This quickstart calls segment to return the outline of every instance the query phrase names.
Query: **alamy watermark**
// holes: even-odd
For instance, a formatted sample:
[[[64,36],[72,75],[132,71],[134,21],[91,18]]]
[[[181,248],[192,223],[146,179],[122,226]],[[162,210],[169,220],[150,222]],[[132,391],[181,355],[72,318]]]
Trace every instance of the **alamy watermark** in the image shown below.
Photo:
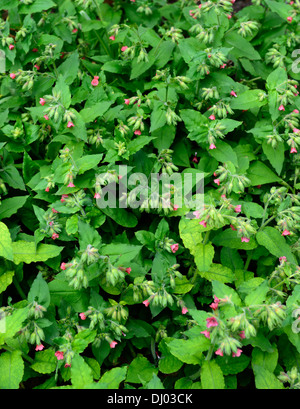
[[[293,73],[298,74],[300,72],[300,49],[295,49],[292,53],[292,58],[296,58],[297,59],[293,61],[291,69]],[[299,55],[299,58],[296,57],[298,57]]]
[[[163,173],[152,173],[148,176],[140,172],[128,174],[128,169],[126,165],[120,165],[118,171],[118,182],[109,172],[98,175],[96,179],[97,193],[96,192],[97,206],[100,208],[109,208],[113,209],[117,208],[148,209],[173,209],[185,208],[198,210],[200,213],[204,208],[204,173],[200,172],[190,173],[175,173],[171,174]]]

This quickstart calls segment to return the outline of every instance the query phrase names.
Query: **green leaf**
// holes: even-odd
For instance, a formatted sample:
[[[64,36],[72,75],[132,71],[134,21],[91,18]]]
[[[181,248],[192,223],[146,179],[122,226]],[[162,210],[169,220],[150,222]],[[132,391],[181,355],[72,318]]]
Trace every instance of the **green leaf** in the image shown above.
[[[248,250],[249,250],[253,249],[257,247],[257,244],[253,238],[251,237],[249,242],[241,242],[241,238],[237,237],[237,233],[230,228],[223,231],[216,235],[212,240],[213,244],[217,246],[227,247],[235,249]]]
[[[278,86],[286,88],[286,83],[288,79],[287,71],[283,68],[279,67],[278,68],[271,72],[267,78],[266,83],[267,88],[269,91],[273,91],[277,89]],[[271,2],[274,3],[276,2]]]
[[[104,373],[104,375],[100,378],[99,383],[103,383],[106,384],[106,389],[118,389],[121,382],[125,380],[127,372],[127,366],[122,366],[124,367],[120,367],[114,368]]]
[[[276,13],[282,18],[285,20],[286,20],[286,18],[292,15],[294,10],[293,7],[288,4],[281,2],[270,0],[266,0],[266,3],[271,10]]]
[[[93,381],[92,370],[89,365],[85,362],[84,358],[78,354],[77,354],[73,357],[71,367],[71,380],[72,384],[75,389],[84,389],[84,388],[89,386]]]
[[[264,282],[259,285],[256,289],[246,296],[245,300],[245,304],[249,306],[252,305],[258,304],[262,304],[265,301],[266,297],[267,294],[270,288],[269,287],[267,280],[264,281]]]
[[[274,348],[272,352],[267,352],[263,351],[259,348],[255,347],[252,352],[252,362],[251,362],[253,369],[255,366],[259,366],[271,372],[274,372],[278,362],[278,351],[275,345],[274,344]]]
[[[13,165],[6,166],[3,172],[1,172],[1,177],[5,183],[6,183],[11,187],[15,189],[23,190],[25,191],[26,189],[23,180],[18,171]]]
[[[255,161],[257,162],[252,163],[249,168],[247,172],[247,177],[250,179],[252,187],[253,186],[261,185],[265,184],[277,182],[281,181],[281,179],[272,171],[265,165],[261,162],[259,161]]]
[[[8,286],[12,283],[15,272],[13,271],[5,271],[0,277],[0,294],[4,291],[5,291]]]
[[[53,303],[55,305],[60,306],[62,298],[66,302],[70,304],[76,312],[86,311],[88,307],[88,295],[85,290],[76,290],[69,286],[68,282],[60,280],[56,278],[48,284],[50,292],[51,298],[51,304]]]
[[[154,373],[150,381],[144,384],[144,389],[149,389],[154,390],[161,389],[165,389],[162,382],[161,381],[159,377],[155,374]]]
[[[28,307],[24,307],[26,308],[17,309],[10,315],[5,317],[4,331],[5,332],[0,332],[0,345],[3,345],[7,339],[12,338],[22,327],[23,322],[24,322],[27,317],[28,313]],[[2,331],[2,327],[1,330]]]
[[[260,95],[264,91],[257,89],[254,90],[248,90],[239,95],[235,98],[233,98],[230,104],[231,108],[233,109],[244,110],[248,110],[248,109],[260,107],[268,103],[267,99],[260,100]]]
[[[35,359],[33,364],[31,366],[32,369],[37,372],[43,374],[48,374],[53,372],[56,368],[57,363],[57,359],[55,356],[55,351],[52,349],[48,349],[46,350],[37,352],[35,355]]]
[[[82,174],[88,170],[95,168],[101,161],[103,157],[103,154],[97,154],[93,155],[90,155],[84,156],[76,161],[76,165],[78,169],[78,173],[79,175]]]
[[[209,243],[205,245],[201,243],[199,243],[194,250],[194,254],[195,262],[199,271],[202,273],[202,272],[209,271],[211,265],[214,257],[214,247]]]
[[[0,389],[19,389],[19,385],[23,378],[24,370],[24,363],[21,355],[21,351],[16,350],[11,352],[5,352],[0,355]]]
[[[232,47],[233,45],[234,55],[238,57],[238,58],[242,57],[246,57],[250,59],[251,60],[257,60],[261,59],[261,58],[260,54],[256,51],[249,41],[244,38],[241,36],[236,32],[231,32],[227,34],[226,33],[224,40],[224,45]]]
[[[201,367],[200,375],[201,383],[203,389],[225,389],[225,383],[223,374],[221,369],[215,361],[211,360],[209,361],[204,361]]]
[[[38,13],[44,11],[45,11],[51,8],[56,7],[56,5],[53,1],[49,0],[35,0],[33,4],[25,5],[21,5],[21,7],[19,9],[19,13],[22,14],[29,14]]]
[[[224,376],[230,375],[234,375],[242,372],[247,368],[251,360],[248,356],[247,356],[243,354],[239,357],[226,357],[226,361],[221,357],[217,357],[216,362],[218,364],[222,371]]]
[[[98,102],[93,105],[93,106],[85,108],[80,111],[80,115],[84,122],[92,122],[97,118],[102,116],[109,108],[112,104],[112,101],[101,101],[103,102]]]
[[[200,271],[199,272],[200,275],[210,281],[214,281],[214,280],[218,281],[222,283],[229,283],[234,281],[235,280],[235,276],[233,272],[227,267],[223,266],[219,264],[212,263],[208,270],[204,272]]]
[[[0,219],[8,218],[17,212],[18,210],[19,209],[23,207],[25,203],[29,196],[14,196],[16,197],[9,198],[2,201],[0,207]]]
[[[16,242],[12,243],[13,255],[14,263],[18,264],[22,262],[29,264],[33,262],[38,262],[45,261],[52,258],[56,257],[60,254],[64,247],[59,247],[54,245],[44,244],[38,244],[37,249],[34,242],[20,241]]]
[[[0,222],[0,238],[1,236],[0,245],[0,256],[12,261],[14,256],[13,254],[13,250],[11,236],[9,231],[7,227],[4,223]]]
[[[277,257],[286,256],[288,260],[293,263],[296,263],[296,259],[292,253],[290,247],[286,242],[284,238],[277,229],[267,226],[256,234],[256,239],[259,244],[263,246],[272,254]]]
[[[188,364],[193,364],[195,365],[200,363],[203,356],[203,352],[208,350],[210,346],[210,341],[203,336],[199,336],[188,340],[182,339],[174,339],[168,343],[168,347],[171,354],[181,361]]]
[[[158,348],[161,353],[161,358],[160,358],[158,363],[159,371],[165,374],[170,374],[176,372],[182,367],[183,363],[183,362],[171,354],[168,347],[168,343],[173,339],[166,337],[168,338],[163,338],[160,342]]]
[[[268,144],[266,140],[265,140],[262,145],[263,151],[271,164],[276,171],[279,176],[281,172],[283,167],[284,161],[284,143],[280,141],[274,149],[271,145],[272,144]]]
[[[41,305],[47,309],[50,304],[50,294],[47,282],[45,280],[43,277],[41,272],[40,272],[35,279],[32,284],[30,290],[28,294],[28,302],[30,303],[34,301],[37,301],[39,305]]]
[[[189,249],[194,256],[198,244],[202,244],[203,239],[202,236],[203,227],[199,224],[199,220],[193,219],[187,219],[186,217],[182,217],[179,223],[179,233],[185,247]]]
[[[59,66],[57,70],[58,74],[62,75],[62,77],[67,85],[71,85],[76,78],[77,78],[79,67],[79,56],[77,51],[75,51]]]
[[[137,383],[142,383],[142,380],[146,382],[151,380],[153,375],[158,373],[158,369],[152,364],[148,361],[148,359],[142,356],[139,356],[132,360],[132,361],[130,365],[129,366],[127,375],[126,380],[126,382]]]
[[[256,389],[283,389],[283,383],[278,380],[274,374],[263,367],[262,367],[258,365],[254,365],[253,369],[254,371],[255,379],[255,383]]]
[[[218,140],[216,144],[216,149],[213,149],[210,153],[210,155],[220,162],[224,163],[227,162],[232,162],[237,168],[238,164],[238,160],[237,155],[234,151],[232,147],[224,141]]]

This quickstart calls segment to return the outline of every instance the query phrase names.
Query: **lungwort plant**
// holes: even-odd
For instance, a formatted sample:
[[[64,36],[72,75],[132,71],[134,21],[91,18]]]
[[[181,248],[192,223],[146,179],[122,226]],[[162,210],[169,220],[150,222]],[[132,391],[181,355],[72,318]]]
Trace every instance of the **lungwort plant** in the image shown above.
[[[1,0],[0,38],[0,294],[0,388],[149,389],[277,389],[300,388],[300,267],[300,194],[300,98],[298,89],[300,76],[300,1],[254,0],[251,5],[238,10],[239,0],[178,1],[156,0]],[[177,201],[180,189],[188,186],[189,201]],[[199,179],[203,206],[197,206],[198,186]]]

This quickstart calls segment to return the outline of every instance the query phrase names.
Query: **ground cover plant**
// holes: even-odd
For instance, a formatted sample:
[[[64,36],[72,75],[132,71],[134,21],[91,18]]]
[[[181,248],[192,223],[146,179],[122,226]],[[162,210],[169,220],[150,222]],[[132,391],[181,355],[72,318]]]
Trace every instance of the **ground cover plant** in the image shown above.
[[[206,2],[154,0],[1,0],[0,41],[1,88],[0,107],[0,389],[94,388],[98,389],[266,389],[299,388],[300,382],[300,271],[299,267],[300,173],[299,77],[300,67],[300,1],[255,0],[240,10],[234,0],[210,0]],[[129,184],[115,206],[101,206],[110,185],[120,191],[129,176],[144,174],[148,182],[152,173],[169,176],[170,194],[143,195],[134,183]],[[183,205],[176,203],[175,174],[183,181],[186,175],[203,177],[204,209],[199,210],[191,200]]]

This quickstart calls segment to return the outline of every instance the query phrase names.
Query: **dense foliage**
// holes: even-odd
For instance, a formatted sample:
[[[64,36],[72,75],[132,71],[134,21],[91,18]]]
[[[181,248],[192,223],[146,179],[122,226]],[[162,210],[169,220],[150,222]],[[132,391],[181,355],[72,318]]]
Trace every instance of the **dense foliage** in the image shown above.
[[[0,389],[65,388],[238,389],[242,388],[265,389],[300,388],[300,267],[300,194],[300,139],[298,81],[300,77],[297,59],[300,40],[300,1],[258,0],[236,12],[234,0],[209,0],[200,4],[190,0],[169,1],[165,0],[0,0],[1,69],[0,124]],[[116,186],[119,192],[124,181],[138,173],[151,180],[151,173],[169,175],[171,195],[160,193],[157,197],[136,195],[136,186],[132,182],[115,206],[99,206],[108,185]],[[204,177],[204,209],[193,208],[193,200],[183,206],[174,202],[177,185],[171,181],[175,174],[183,179],[186,174]]]

